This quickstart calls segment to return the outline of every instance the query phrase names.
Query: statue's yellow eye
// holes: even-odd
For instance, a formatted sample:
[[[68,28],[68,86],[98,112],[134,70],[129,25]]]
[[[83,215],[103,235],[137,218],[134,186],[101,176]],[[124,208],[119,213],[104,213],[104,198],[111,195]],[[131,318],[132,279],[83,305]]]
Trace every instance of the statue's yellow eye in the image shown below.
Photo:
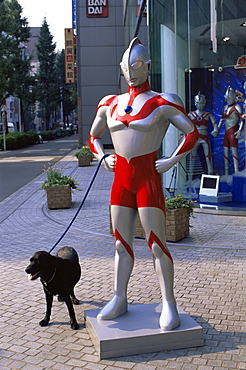
[[[141,68],[143,64],[143,61],[135,61],[137,62],[133,62],[131,65],[131,67],[133,70],[137,70]]]

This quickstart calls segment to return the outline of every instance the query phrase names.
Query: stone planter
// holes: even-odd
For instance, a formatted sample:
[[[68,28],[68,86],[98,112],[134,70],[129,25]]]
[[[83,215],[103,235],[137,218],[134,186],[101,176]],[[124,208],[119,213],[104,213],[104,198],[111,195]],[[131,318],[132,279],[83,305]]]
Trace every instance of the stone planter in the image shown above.
[[[180,208],[178,209],[166,210],[166,235],[167,241],[176,242],[188,236],[189,234],[189,210],[186,208]],[[137,219],[137,223],[136,227],[135,238],[145,239],[144,234],[142,226],[138,215]],[[110,233],[113,234],[111,218],[111,213],[110,216]]]
[[[70,208],[72,199],[71,188],[69,185],[63,185],[61,186],[55,186],[47,187],[46,189],[48,208],[51,209],[63,209]]]
[[[90,164],[92,160],[92,155],[90,154],[86,155],[78,155],[78,163],[79,167],[90,166]]]
[[[189,234],[189,210],[186,208],[180,208],[176,209],[170,209],[166,210],[166,229],[167,241],[176,242],[188,236]]]

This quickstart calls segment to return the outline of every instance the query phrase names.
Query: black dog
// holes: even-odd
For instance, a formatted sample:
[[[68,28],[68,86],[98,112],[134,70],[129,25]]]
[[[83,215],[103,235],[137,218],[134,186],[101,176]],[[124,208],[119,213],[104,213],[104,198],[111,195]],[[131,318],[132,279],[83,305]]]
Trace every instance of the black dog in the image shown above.
[[[79,326],[76,320],[73,304],[79,304],[79,300],[75,296],[74,291],[74,287],[79,280],[81,275],[81,269],[79,263],[78,253],[71,247],[64,247],[59,249],[55,257],[47,252],[41,251],[34,253],[30,260],[30,264],[25,270],[29,277],[30,280],[40,279],[43,286],[46,298],[47,307],[45,318],[39,322],[40,326],[47,326],[49,323],[53,299],[53,295],[58,295],[58,301],[65,301],[69,312],[71,328],[75,330],[79,328]]]

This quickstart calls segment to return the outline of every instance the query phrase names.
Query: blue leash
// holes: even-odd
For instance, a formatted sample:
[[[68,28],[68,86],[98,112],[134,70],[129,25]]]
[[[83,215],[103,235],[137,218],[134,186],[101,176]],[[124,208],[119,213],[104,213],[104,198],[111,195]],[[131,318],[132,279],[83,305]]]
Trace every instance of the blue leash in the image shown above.
[[[105,158],[109,156],[109,154],[105,154],[100,160],[98,164],[97,168],[92,178],[84,196],[74,216],[69,224],[61,236],[58,240],[53,246],[50,250],[49,252],[50,254],[53,250],[59,243],[63,238],[73,223],[81,209],[86,199],[89,192],[96,177],[100,168],[102,162]]]

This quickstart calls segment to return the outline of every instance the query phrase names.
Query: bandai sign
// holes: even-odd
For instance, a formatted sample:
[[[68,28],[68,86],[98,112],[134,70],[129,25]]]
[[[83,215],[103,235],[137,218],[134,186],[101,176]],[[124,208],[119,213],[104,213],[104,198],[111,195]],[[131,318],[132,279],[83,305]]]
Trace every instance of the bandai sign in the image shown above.
[[[86,7],[87,17],[108,17],[108,0],[86,0]]]

